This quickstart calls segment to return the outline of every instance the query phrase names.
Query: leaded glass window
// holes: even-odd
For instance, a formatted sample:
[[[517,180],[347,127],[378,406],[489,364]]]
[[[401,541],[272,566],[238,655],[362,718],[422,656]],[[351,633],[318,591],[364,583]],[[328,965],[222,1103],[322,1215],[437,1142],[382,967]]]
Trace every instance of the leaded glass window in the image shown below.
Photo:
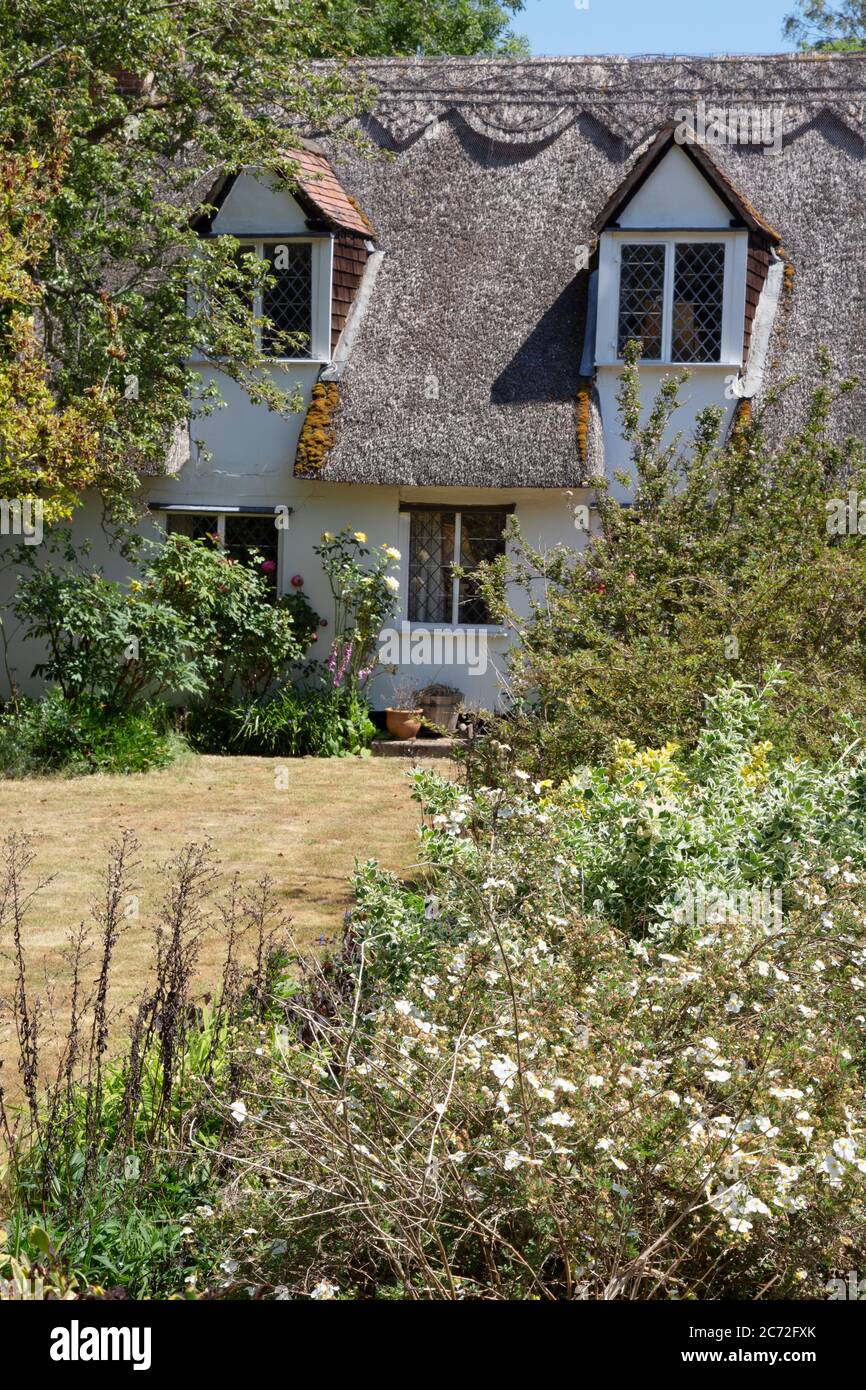
[[[310,243],[285,242],[265,247],[266,257],[270,266],[273,283],[262,292],[262,312],[273,325],[262,330],[262,350],[265,355],[283,357],[311,357],[312,307],[312,248]],[[288,345],[282,335],[292,335],[292,341]]]
[[[725,254],[724,245],[718,242],[677,243],[676,250],[673,298],[671,359],[676,362],[719,362],[721,352]]]
[[[635,339],[642,344],[642,358],[652,360],[662,359],[663,316],[666,248],[663,244],[627,244],[622,246],[621,259],[618,334],[618,356],[623,358],[626,345]]]
[[[479,592],[472,573],[482,561],[491,561],[504,552],[507,512],[501,508],[479,509],[461,511],[420,509],[410,513],[410,530],[408,600],[408,617],[410,621],[448,624],[487,625],[492,619]],[[459,580],[454,573],[455,565],[466,571]]]

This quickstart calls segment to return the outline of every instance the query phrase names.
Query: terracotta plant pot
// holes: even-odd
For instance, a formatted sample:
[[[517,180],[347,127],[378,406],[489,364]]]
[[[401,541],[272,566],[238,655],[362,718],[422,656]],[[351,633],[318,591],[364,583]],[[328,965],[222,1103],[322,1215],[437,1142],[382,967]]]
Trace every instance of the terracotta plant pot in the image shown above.
[[[443,729],[448,733],[452,733],[456,730],[458,713],[458,708],[462,700],[462,694],[423,697],[419,700],[423,713],[424,725]]]
[[[423,713],[421,709],[408,710],[387,708],[385,712],[388,731],[397,739],[407,740],[416,738],[421,728]]]

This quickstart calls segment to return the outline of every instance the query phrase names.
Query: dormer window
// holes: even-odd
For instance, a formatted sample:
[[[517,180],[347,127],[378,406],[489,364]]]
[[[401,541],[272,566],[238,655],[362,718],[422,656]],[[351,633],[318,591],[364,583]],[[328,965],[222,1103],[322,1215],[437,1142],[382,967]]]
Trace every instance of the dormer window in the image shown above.
[[[637,339],[642,345],[642,360],[676,364],[720,363],[722,356],[725,309],[726,264],[730,238],[699,239],[657,238],[650,241],[622,241],[619,245],[619,292],[617,334],[617,358],[623,359],[627,342]]]
[[[674,128],[666,127],[626,175],[592,225],[599,239],[598,272],[594,289],[596,302],[595,365],[620,367],[630,341],[640,343],[642,361],[649,366],[742,370],[750,341],[751,327],[774,245],[780,237],[742,196],[700,145],[680,145]]]

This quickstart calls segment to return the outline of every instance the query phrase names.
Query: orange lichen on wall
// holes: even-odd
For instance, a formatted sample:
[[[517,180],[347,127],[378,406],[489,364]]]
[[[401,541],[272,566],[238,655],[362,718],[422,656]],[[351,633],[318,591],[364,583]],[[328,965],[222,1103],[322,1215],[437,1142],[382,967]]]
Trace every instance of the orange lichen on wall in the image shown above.
[[[588,454],[589,433],[590,421],[590,386],[583,386],[578,389],[576,400],[576,432],[579,458],[582,465],[586,465]]]
[[[740,399],[737,405],[731,425],[729,438],[733,444],[742,443],[750,428],[753,418],[752,403],[750,399]]]
[[[339,403],[339,390],[335,383],[318,383],[312,387],[312,398],[301,431],[297,447],[294,470],[295,476],[312,477],[320,473],[336,440],[336,435],[333,425],[333,416]]]

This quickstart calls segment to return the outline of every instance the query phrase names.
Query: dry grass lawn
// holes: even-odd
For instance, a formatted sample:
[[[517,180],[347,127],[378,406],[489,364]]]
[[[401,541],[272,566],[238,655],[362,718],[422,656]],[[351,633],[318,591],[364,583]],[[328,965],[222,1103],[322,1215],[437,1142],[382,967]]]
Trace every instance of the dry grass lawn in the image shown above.
[[[140,992],[151,955],[156,914],[165,883],[165,864],[187,841],[211,839],[225,880],[237,870],[247,886],[269,873],[301,945],[339,939],[343,914],[351,902],[349,878],[356,861],[376,857],[388,869],[410,874],[414,866],[419,809],[411,798],[403,760],[303,759],[285,762],[276,759],[204,756],[185,759],[168,770],[141,775],[0,781],[0,826],[4,835],[16,829],[34,835],[39,875],[52,878],[29,910],[26,932],[30,982],[36,990],[50,981],[56,995],[58,1018],[62,1018],[67,969],[62,953],[67,932],[86,916],[99,891],[111,842],[122,828],[131,828],[141,843],[136,893],[140,900],[139,917],[129,923],[118,947],[112,1002],[122,1010]],[[217,977],[221,961],[221,940],[215,928],[203,938],[200,962],[202,987]],[[0,1059],[5,1060],[3,1083],[14,1086],[9,1015],[0,1015]],[[12,978],[10,962],[0,954],[0,998],[8,999]],[[288,788],[276,789],[276,766],[287,769]]]

